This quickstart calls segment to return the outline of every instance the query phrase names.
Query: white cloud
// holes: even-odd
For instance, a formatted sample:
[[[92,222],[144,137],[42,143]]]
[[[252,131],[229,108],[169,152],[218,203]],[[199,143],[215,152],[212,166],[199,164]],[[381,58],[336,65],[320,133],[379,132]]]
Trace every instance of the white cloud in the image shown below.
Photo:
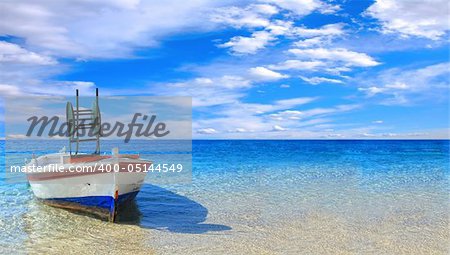
[[[232,38],[228,42],[218,45],[218,47],[225,48],[230,48],[232,53],[237,54],[254,54],[259,50],[265,48],[268,43],[277,39],[270,33],[266,31],[258,31],[253,33],[251,37],[236,36]]]
[[[281,125],[275,120],[267,117],[267,114],[276,111],[288,109],[309,103],[315,100],[315,98],[291,98],[289,99],[276,101],[271,104],[266,104],[244,103],[237,101],[233,103],[221,105],[220,107],[216,107],[212,113],[214,117],[200,118],[193,123],[195,129],[213,128],[221,134],[226,134],[233,136],[241,133],[245,133],[248,135],[264,132],[271,132],[273,125]]]
[[[293,99],[281,100],[268,104],[253,104],[237,102],[233,104],[226,105],[222,108],[216,109],[215,113],[217,117],[198,119],[194,122],[195,129],[212,128],[218,132],[214,137],[220,137],[235,138],[244,137],[251,138],[278,137],[270,135],[274,131],[281,132],[285,135],[279,137],[291,138],[300,137],[320,137],[323,133],[318,133],[312,130],[318,129],[323,132],[323,127],[332,120],[320,117],[341,113],[359,108],[361,105],[338,105],[334,107],[326,108],[314,108],[303,111],[293,109],[315,100],[311,98],[291,98]],[[245,122],[236,120],[245,119]]]
[[[362,85],[357,90],[364,92],[367,96],[372,97],[376,95],[385,95],[390,98],[382,98],[381,104],[403,104],[410,103],[410,101],[418,101],[428,99],[435,99],[445,100],[448,94],[448,90],[450,86],[450,63],[441,63],[416,69],[401,69],[395,68],[382,71],[374,77],[369,78],[365,77],[360,77],[355,80]]]
[[[274,15],[278,13],[279,11],[277,7],[269,4],[254,4],[249,6],[256,11],[258,13],[269,15]]]
[[[98,58],[111,58],[130,57],[136,49],[144,47],[155,47],[164,36],[171,35],[178,32],[195,31],[212,31],[222,24],[238,28],[262,28],[263,30],[254,32],[250,37],[241,36],[235,37],[219,46],[230,48],[232,52],[239,54],[252,54],[276,39],[273,37],[293,33],[292,22],[274,19],[273,16],[283,8],[299,15],[307,14],[317,10],[324,12],[332,6],[317,0],[295,1],[270,1],[257,4],[251,4],[245,7],[229,6],[223,7],[234,3],[208,0],[187,1],[180,3],[175,0],[168,0],[163,2],[153,1],[126,1],[122,0],[108,1],[88,1],[80,0],[63,3],[59,1],[40,1],[24,0],[19,3],[6,1],[0,4],[3,16],[0,22],[0,34],[24,39],[24,48],[30,49],[34,52],[46,52],[46,55],[57,57],[72,57],[81,59]],[[328,33],[334,34],[339,32],[339,25],[331,24],[318,29],[299,28],[298,32],[310,35]],[[205,23],[205,18],[211,21]]]
[[[282,84],[281,83],[280,88],[290,88],[290,85],[286,84]]]
[[[387,84],[386,83],[385,88],[390,89],[407,90],[409,87],[406,83],[402,81],[403,82],[395,81],[395,82],[391,84]]]
[[[314,117],[327,115],[340,113],[349,111],[357,109],[361,107],[361,105],[349,104],[351,105],[338,105],[334,107],[328,108],[314,108],[306,110],[298,111],[300,110],[288,110],[276,112],[269,115],[270,118],[276,120],[280,121],[297,120]]]
[[[252,87],[251,81],[240,76],[224,75],[219,77],[213,77],[209,78],[203,77],[198,78],[181,82],[156,84],[151,89],[153,94],[161,96],[192,96],[192,105],[195,107],[199,107],[219,105],[233,103],[237,101],[244,96],[243,90]]]
[[[300,48],[323,47],[332,43],[336,39],[346,34],[346,31],[343,29],[345,24],[339,23],[335,24],[331,24],[325,25],[319,28],[313,29],[306,28],[302,27],[296,28],[294,29],[294,33],[300,37],[307,38],[302,40],[298,41],[293,44],[296,47]]]
[[[424,132],[407,132],[405,133],[362,133],[358,135],[356,135],[356,137],[358,136],[368,138],[373,138],[377,139],[382,138],[405,139],[421,139],[425,138],[426,139],[432,137],[430,133]],[[440,135],[435,138],[439,137],[439,139],[446,139],[446,135]],[[448,133],[447,136],[448,138]]]
[[[348,72],[352,70],[351,68],[344,66],[337,66],[333,67],[327,68],[324,70],[332,74],[337,75],[341,75],[341,77],[342,77],[341,73],[344,72]]]
[[[321,117],[357,109],[358,105],[343,105],[299,110],[299,106],[317,100],[309,97],[294,98],[257,104],[243,102],[249,88],[257,89],[258,82],[279,80],[293,75],[293,71],[309,71],[301,77],[314,85],[322,82],[343,83],[337,79],[326,78],[309,72],[324,71],[326,75],[350,71],[350,67],[367,67],[381,64],[366,54],[341,48],[329,48],[334,39],[347,33],[342,24],[331,24],[316,28],[296,27],[301,21],[298,17],[315,12],[329,13],[339,9],[316,0],[293,1],[287,0],[258,1],[262,4],[251,4],[243,8],[236,7],[216,8],[232,2],[226,2],[199,0],[180,3],[172,0],[161,3],[154,1],[123,0],[75,1],[67,2],[41,0],[33,1],[24,0],[19,2],[1,2],[0,7],[4,15],[0,21],[0,34],[11,36],[15,43],[0,42],[0,62],[2,70],[0,74],[0,94],[8,96],[37,94],[44,95],[72,95],[75,88],[81,89],[82,94],[91,95],[96,84],[89,81],[55,81],[51,78],[66,71],[62,64],[49,68],[45,65],[57,64],[58,57],[91,58],[104,58],[133,57],[133,50],[156,46],[163,37],[179,33],[189,33],[193,31],[215,31],[221,24],[240,29],[248,29],[243,36],[237,36],[220,45],[235,54],[253,54],[276,43],[283,38],[282,48],[292,41],[298,49],[292,49],[299,59],[287,59],[270,52],[263,58],[238,58],[244,63],[233,66],[225,72],[215,70],[208,74],[194,72],[197,77],[186,81],[158,84],[142,93],[154,93],[158,95],[187,95],[193,97],[193,105],[202,112],[205,119],[195,120],[196,134],[215,135],[250,133],[264,138],[264,132],[275,136],[273,130],[283,131],[280,137],[288,138],[319,136],[313,130],[299,131],[298,127],[323,123],[329,125],[332,120]],[[390,102],[409,102],[411,94],[420,98],[426,94],[447,95],[448,81],[444,79],[449,67],[431,67],[418,70],[384,72],[373,79],[362,80],[359,90],[378,96],[386,95],[391,96]],[[431,31],[421,20],[419,30],[413,32],[403,31],[403,35],[414,35]],[[443,38],[437,31],[422,36],[430,38]],[[13,69],[11,63],[16,63],[24,66],[22,70]],[[348,131],[330,134],[348,136]],[[203,22],[211,17],[213,22]],[[281,88],[290,87],[286,83]],[[418,25],[410,22],[408,26]],[[267,89],[267,96],[271,90]]]
[[[372,123],[377,124],[381,124],[385,122],[382,120],[374,120],[376,121],[372,121]]]
[[[306,104],[314,101],[318,99],[315,97],[300,97],[298,98],[294,98],[288,99],[278,100],[275,102],[275,106],[273,110],[286,109],[296,106]]]
[[[19,45],[3,41],[0,41],[0,63],[17,64],[24,64],[47,65],[53,65],[57,63],[57,61],[50,57],[38,54],[34,52],[29,51],[19,46]]]
[[[18,96],[29,96],[33,95],[50,96],[58,96],[62,95],[66,96],[70,96],[74,95],[74,90],[79,89],[81,95],[89,96],[94,95],[95,85],[93,82],[77,81],[54,81],[43,84],[39,81],[35,81],[38,83],[23,84],[19,85],[3,84],[0,83],[0,91],[3,96],[13,97]]]
[[[197,133],[200,134],[214,134],[219,133],[213,128],[205,128],[197,130]]]
[[[314,70],[317,68],[325,65],[325,63],[320,61],[309,61],[291,60],[287,60],[283,62],[275,65],[269,65],[268,67],[274,70]]]
[[[2,13],[2,19],[0,19],[0,34],[23,38],[25,42],[25,48],[32,49],[36,52],[44,51],[53,56],[84,58],[105,58],[126,57],[131,56],[135,48],[155,46],[160,38],[180,31],[207,30],[213,29],[214,25],[209,22],[205,22],[205,13],[210,12],[212,8],[223,5],[217,1],[210,1],[204,0],[179,2],[175,0],[160,1],[127,1],[123,0],[107,1],[88,1],[82,0],[66,2],[59,1],[31,0],[18,1],[1,1],[0,6]]]
[[[21,90],[17,87],[13,85],[5,84],[0,84],[0,94],[3,96],[8,96],[6,95],[13,96],[19,95],[21,94]]]
[[[343,26],[345,26],[341,23],[336,23],[338,24],[331,24],[325,25],[319,28],[315,29],[308,28],[304,27],[297,27],[293,29],[292,33],[301,37],[308,38],[322,36],[339,36],[344,34]]]
[[[321,13],[328,14],[333,13],[339,10],[339,6],[327,4],[321,1],[317,0],[264,0],[264,2],[276,4],[278,6],[283,9],[288,10],[299,16],[304,16],[309,14],[316,10],[320,11]]]
[[[279,113],[270,114],[269,117],[275,120],[298,120],[302,118],[303,112],[296,110],[285,110],[287,111],[277,112]]]
[[[273,44],[282,36],[289,38],[300,38],[318,37],[322,42],[329,41],[333,38],[344,34],[343,25],[341,23],[325,25],[319,28],[294,27],[294,21],[265,18],[259,22],[258,19],[249,19],[252,21],[257,23],[249,25],[247,19],[243,20],[240,18],[227,17],[221,14],[222,19],[219,20],[215,19],[217,22],[221,22],[237,28],[246,27],[259,27],[263,30],[252,32],[251,36],[234,36],[227,42],[217,45],[218,47],[225,48],[230,48],[231,53],[240,55],[245,54],[254,54],[258,51],[267,47],[268,45]],[[237,13],[245,13],[246,16],[257,16],[261,14],[255,13],[251,5],[245,8],[231,7],[224,8],[224,10],[232,10]]]
[[[404,36],[415,36],[428,38],[433,40],[437,40],[443,37],[449,30],[449,6],[447,0],[407,1],[409,0],[376,0],[376,2],[367,9],[365,13],[379,20],[384,32],[389,33],[399,33]]]
[[[322,77],[312,77],[310,78],[301,76],[300,78],[305,81],[311,84],[316,85],[322,83],[328,83],[343,84],[343,81],[335,79],[328,78]]]
[[[273,81],[289,77],[288,75],[284,75],[280,73],[273,71],[264,67],[253,67],[255,68],[250,68],[249,72],[251,76],[255,79],[259,81]]]
[[[149,84],[149,90],[152,94],[162,96],[192,96],[192,105],[195,107],[204,107],[224,105],[230,105],[238,103],[245,95],[247,90],[255,86],[257,82],[269,81],[273,81],[284,78],[288,76],[272,71],[263,67],[257,67],[245,70],[247,72],[240,75],[205,76],[201,76],[196,78],[180,82],[164,83]],[[212,75],[223,71],[218,71],[216,67],[212,72],[207,71],[208,75]],[[224,73],[229,73],[229,69],[227,67]],[[304,103],[303,102],[287,102],[291,104],[293,103]],[[287,103],[282,101],[281,100],[280,104]],[[232,70],[236,69],[234,66]],[[301,100],[308,100],[304,98]]]
[[[286,131],[287,129],[282,127],[278,125],[274,125],[272,128],[272,131]]]
[[[362,91],[367,93],[367,95],[372,96],[385,91],[385,89],[383,88],[372,86],[373,87],[368,87],[358,88],[359,91]]]
[[[221,111],[221,114],[229,116],[250,115],[258,115],[280,110],[288,109],[302,105],[310,103],[316,100],[318,98],[306,97],[301,97],[297,98],[293,98],[274,101],[272,104],[262,104],[248,103],[236,102],[232,104],[228,105]]]
[[[271,105],[267,104],[252,104],[237,102],[233,104],[227,105],[215,112],[219,116],[211,118],[198,119],[194,122],[194,126],[197,126],[196,130],[204,128],[213,128],[218,133],[205,135],[200,134],[196,137],[202,137],[226,138],[230,139],[237,138],[257,139],[278,138],[290,139],[301,138],[409,138],[448,137],[448,133],[442,132],[438,134],[434,131],[397,133],[387,132],[381,133],[373,132],[378,128],[374,125],[367,127],[359,127],[349,123],[345,124],[341,124],[333,123],[334,120],[323,116],[333,116],[357,109],[361,108],[361,105],[352,104],[344,105],[339,105],[327,108],[314,108],[303,110],[291,109],[299,107],[286,104],[281,108],[280,102],[275,102]],[[290,99],[291,102],[303,100],[297,99]],[[235,120],[245,118],[245,122]],[[277,109],[281,110],[278,112],[273,112]]]
[[[41,54],[34,53],[19,46],[8,42],[0,42],[1,53],[0,54],[0,87],[1,95],[7,97],[14,97],[20,95],[73,95],[76,88],[80,89],[81,92],[92,95],[95,87],[94,83],[87,81],[59,81],[52,78],[55,76],[60,75],[67,71],[67,66],[57,62],[54,58]]]
[[[322,46],[330,42],[330,38],[328,37],[322,36],[318,36],[316,37],[310,38],[298,41],[293,44],[295,47],[302,48],[309,48],[317,46]]]
[[[10,134],[5,138],[10,139],[24,139],[28,138],[26,135],[22,134]]]
[[[340,48],[329,49],[325,48],[316,48],[312,49],[290,49],[289,52],[295,55],[300,58],[325,60],[340,62],[347,66],[352,66],[367,67],[379,65],[380,63],[376,61],[365,53],[361,53],[347,50],[348,49]]]
[[[333,138],[343,138],[344,136],[343,134],[337,133],[329,133],[331,134],[326,134],[326,137]]]
[[[279,20],[273,20],[269,25],[265,27],[266,31],[269,31],[273,36],[292,35],[293,23],[292,21]]]
[[[348,104],[346,105],[339,105],[334,107],[326,108],[316,108],[303,111],[303,113],[305,117],[319,116],[325,115],[338,113],[350,111],[361,108],[361,105],[357,104]]]
[[[251,28],[258,27],[264,27],[268,26],[270,22],[268,18],[274,14],[278,13],[278,9],[275,6],[266,4],[252,4],[244,8],[236,7],[235,6],[219,8],[210,15],[210,20],[215,23],[218,23],[228,25],[237,28],[247,27]]]
[[[230,89],[243,88],[247,88],[251,87],[251,85],[250,81],[244,78],[239,76],[225,75],[221,77],[215,82],[215,85]]]
[[[169,86],[176,88],[182,89],[186,87],[194,87],[215,88],[234,89],[251,88],[251,81],[240,76],[232,75],[223,75],[223,76],[211,78],[205,77],[199,77],[189,81],[174,83],[168,83]]]
[[[243,133],[252,132],[244,128],[237,128],[233,130],[229,130],[230,133]]]

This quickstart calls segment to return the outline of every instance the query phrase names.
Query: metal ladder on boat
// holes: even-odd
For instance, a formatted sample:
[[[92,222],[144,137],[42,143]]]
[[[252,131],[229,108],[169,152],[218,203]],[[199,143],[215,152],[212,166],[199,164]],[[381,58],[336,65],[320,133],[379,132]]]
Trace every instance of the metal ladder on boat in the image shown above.
[[[77,155],[79,151],[79,142],[96,142],[96,148],[94,154],[100,154],[100,147],[101,125],[101,118],[99,106],[98,101],[98,88],[96,88],[96,96],[91,109],[80,109],[79,102],[79,92],[76,88],[76,102],[75,111],[71,102],[67,102],[66,107],[66,116],[68,129],[69,143],[69,151],[72,156],[72,144],[75,143],[76,144],[75,148],[74,155]],[[83,131],[84,129],[89,136],[86,138]]]

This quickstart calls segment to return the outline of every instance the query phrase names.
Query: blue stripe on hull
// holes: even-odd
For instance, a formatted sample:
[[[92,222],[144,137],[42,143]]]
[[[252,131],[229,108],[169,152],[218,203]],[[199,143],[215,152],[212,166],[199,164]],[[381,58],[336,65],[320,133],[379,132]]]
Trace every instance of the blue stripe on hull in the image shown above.
[[[85,206],[92,207],[96,207],[110,209],[111,206],[114,202],[114,198],[111,196],[85,196],[87,197],[82,197],[62,198],[58,198],[46,199],[48,200],[56,202],[67,202],[76,203]],[[122,204],[135,198],[138,193],[138,191],[133,192],[129,193],[119,195],[118,200],[118,205]]]

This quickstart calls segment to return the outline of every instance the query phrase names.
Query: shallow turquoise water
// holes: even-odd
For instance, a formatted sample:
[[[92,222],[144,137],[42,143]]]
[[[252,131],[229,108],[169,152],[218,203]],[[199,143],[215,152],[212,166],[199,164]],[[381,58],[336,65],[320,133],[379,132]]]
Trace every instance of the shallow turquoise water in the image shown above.
[[[59,253],[70,246],[74,251],[83,252],[95,246],[101,254],[113,248],[120,252],[133,250],[135,254],[147,252],[196,254],[227,253],[281,254],[290,253],[328,253],[421,254],[428,253],[445,254],[448,248],[449,200],[449,141],[194,141],[192,145],[192,183],[157,185],[145,184],[134,203],[120,214],[120,224],[109,224],[85,215],[78,215],[43,205],[36,201],[26,183],[12,183],[9,175],[2,175],[0,181],[0,254],[18,249],[27,252]],[[41,142],[24,141],[19,147],[25,154],[40,149],[41,153],[53,152],[64,145],[65,141],[49,144]],[[148,151],[144,141],[122,151]],[[5,168],[4,142],[0,140],[0,164]],[[104,147],[109,150],[113,145],[106,141]]]

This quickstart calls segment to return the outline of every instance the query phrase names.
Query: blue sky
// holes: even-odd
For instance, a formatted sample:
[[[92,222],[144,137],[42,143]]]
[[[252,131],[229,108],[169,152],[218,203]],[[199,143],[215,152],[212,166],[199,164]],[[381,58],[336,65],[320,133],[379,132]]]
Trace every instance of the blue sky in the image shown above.
[[[24,95],[73,95],[75,87],[85,95],[92,95],[94,88],[99,87],[103,95],[192,96],[193,116],[192,130],[194,138],[295,139],[323,138],[328,139],[353,138],[359,139],[378,138],[449,138],[449,5],[443,0],[421,1],[389,0],[369,1],[270,0],[252,1],[156,1],[116,0],[111,1],[73,1],[66,3],[55,1],[3,1],[1,5],[3,17],[0,22],[0,92],[3,97],[12,98]]]

